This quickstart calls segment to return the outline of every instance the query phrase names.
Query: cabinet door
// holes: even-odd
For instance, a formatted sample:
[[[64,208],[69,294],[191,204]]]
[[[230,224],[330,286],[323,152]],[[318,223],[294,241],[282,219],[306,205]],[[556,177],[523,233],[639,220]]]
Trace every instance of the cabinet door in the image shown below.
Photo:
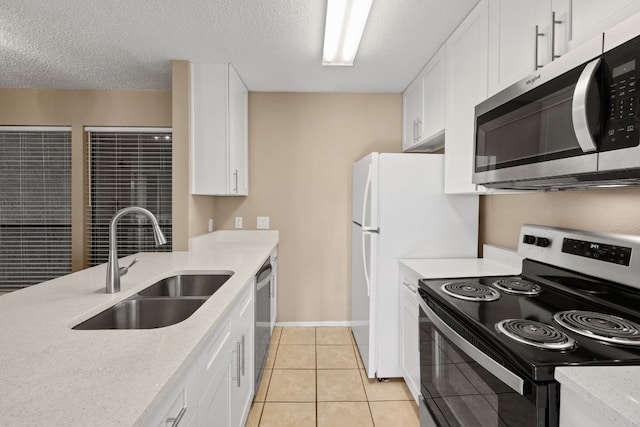
[[[231,410],[232,412],[231,399],[232,375],[236,368],[233,364],[233,357],[235,354],[225,348],[216,360],[213,372],[207,388],[201,397],[198,406],[198,426],[202,427],[206,427],[214,425],[218,427],[231,427]]]
[[[410,277],[401,270],[400,286],[401,292],[401,332],[402,344],[401,348],[402,356],[401,360],[403,377],[416,402],[418,402],[418,396],[420,392],[420,386],[419,335],[419,310],[415,290],[417,287],[417,278]]]
[[[227,90],[228,64],[198,63],[191,63],[191,133],[192,181],[191,190],[193,194],[210,195],[224,194],[228,193],[227,114]]]
[[[188,425],[193,423],[197,418],[197,406],[198,402],[197,395],[196,376],[197,370],[196,366],[191,366],[176,383],[159,405],[154,409],[153,414],[143,425],[147,427],[164,427],[177,421],[183,425]]]
[[[445,169],[445,193],[476,193],[484,191],[483,187],[472,184],[472,175],[474,148],[475,105],[487,98],[488,19],[488,7],[487,0],[482,0],[471,12],[446,42],[446,102]]]
[[[640,11],[640,0],[580,0],[571,2],[571,27],[570,48],[583,43],[603,32],[632,15]]]
[[[403,151],[409,150],[417,141],[418,132],[417,128],[418,124],[418,119],[422,114],[420,110],[421,106],[421,97],[422,93],[421,78],[419,75],[403,93],[403,132],[402,147]]]
[[[419,140],[422,141],[432,140],[443,134],[445,127],[445,53],[446,49],[443,45],[430,60],[427,64],[422,74],[422,92],[420,101],[422,102],[422,116],[418,127],[419,131]],[[434,143],[432,149],[440,148],[442,141]]]
[[[544,43],[543,36],[537,34],[543,34],[539,29],[536,33],[536,0],[490,0],[489,23],[489,88],[488,92],[490,96],[516,82],[536,69],[537,54],[536,49],[538,45]]]
[[[236,195],[248,195],[248,93],[247,89],[242,81],[231,65],[229,65],[229,179],[229,194]]]
[[[253,396],[254,388],[254,315],[255,310],[254,301],[254,281],[251,280],[240,300],[237,310],[233,315],[234,323],[235,348],[233,352],[235,357],[234,372],[232,379],[231,396],[231,426],[242,427],[246,421],[250,408]]]

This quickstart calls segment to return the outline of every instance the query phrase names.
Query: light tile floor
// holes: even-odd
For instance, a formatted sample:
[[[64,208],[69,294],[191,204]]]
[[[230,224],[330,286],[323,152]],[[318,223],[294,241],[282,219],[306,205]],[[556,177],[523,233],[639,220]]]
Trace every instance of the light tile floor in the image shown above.
[[[367,378],[359,355],[349,328],[329,327],[307,328],[275,327],[263,377],[256,393],[246,426],[253,427],[419,427],[418,407],[402,379],[392,379],[387,383]]]

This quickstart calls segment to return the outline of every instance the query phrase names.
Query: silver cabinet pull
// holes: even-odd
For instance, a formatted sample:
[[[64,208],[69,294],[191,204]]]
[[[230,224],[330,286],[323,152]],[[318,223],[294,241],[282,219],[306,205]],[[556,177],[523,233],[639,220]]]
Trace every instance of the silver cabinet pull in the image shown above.
[[[171,427],[175,427],[178,426],[184,415],[186,413],[187,407],[185,404],[180,410],[177,416],[175,417],[170,417],[165,420],[165,423],[171,425]]]
[[[556,30],[556,25],[561,24],[564,22],[560,20],[556,20],[556,12],[554,11],[552,12],[551,27],[551,60],[553,61],[561,56],[562,55],[556,55],[555,52]]]
[[[539,51],[539,38],[544,36],[545,34],[539,32],[539,26],[535,24],[535,34],[534,55],[534,71],[536,71],[539,69],[543,67],[543,65],[540,65],[538,61]]]
[[[241,368],[240,370],[241,358],[240,349],[241,343],[239,340],[236,344],[236,348],[237,366],[237,387],[241,387]]]
[[[243,377],[245,374],[245,338],[244,334],[241,338],[241,347],[242,351],[241,364],[241,373]]]
[[[413,142],[415,143],[417,139],[417,121],[415,118],[413,121]]]
[[[234,186],[233,191],[236,195],[238,192],[238,170],[236,169],[233,174],[234,178]]]
[[[421,119],[417,119],[417,141],[420,141],[421,139],[421,127],[422,121]]]

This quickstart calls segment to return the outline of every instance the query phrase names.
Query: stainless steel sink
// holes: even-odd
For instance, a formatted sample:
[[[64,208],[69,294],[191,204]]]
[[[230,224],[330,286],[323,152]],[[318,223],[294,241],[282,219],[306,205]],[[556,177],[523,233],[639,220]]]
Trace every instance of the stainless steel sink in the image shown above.
[[[214,293],[233,275],[231,274],[185,274],[168,277],[150,286],[139,292],[140,296],[165,297],[209,297]]]
[[[72,329],[81,330],[110,329],[148,329],[164,327],[178,323],[188,318],[205,302],[207,298],[142,298],[132,297],[117,304],[76,326]]]
[[[159,328],[175,324],[188,318],[214,293],[230,278],[233,272],[221,274],[185,274],[168,277],[157,282],[144,289],[134,296],[122,301],[72,328],[78,330],[115,329],[148,329]]]

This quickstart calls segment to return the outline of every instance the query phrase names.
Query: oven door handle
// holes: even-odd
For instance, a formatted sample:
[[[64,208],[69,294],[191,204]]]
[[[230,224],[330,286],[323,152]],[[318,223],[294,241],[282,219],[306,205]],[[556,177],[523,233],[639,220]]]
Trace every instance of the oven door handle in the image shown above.
[[[429,308],[421,297],[418,302],[421,308],[440,332],[476,362],[519,394],[524,396],[524,380],[495,361],[467,341],[444,322]]]

